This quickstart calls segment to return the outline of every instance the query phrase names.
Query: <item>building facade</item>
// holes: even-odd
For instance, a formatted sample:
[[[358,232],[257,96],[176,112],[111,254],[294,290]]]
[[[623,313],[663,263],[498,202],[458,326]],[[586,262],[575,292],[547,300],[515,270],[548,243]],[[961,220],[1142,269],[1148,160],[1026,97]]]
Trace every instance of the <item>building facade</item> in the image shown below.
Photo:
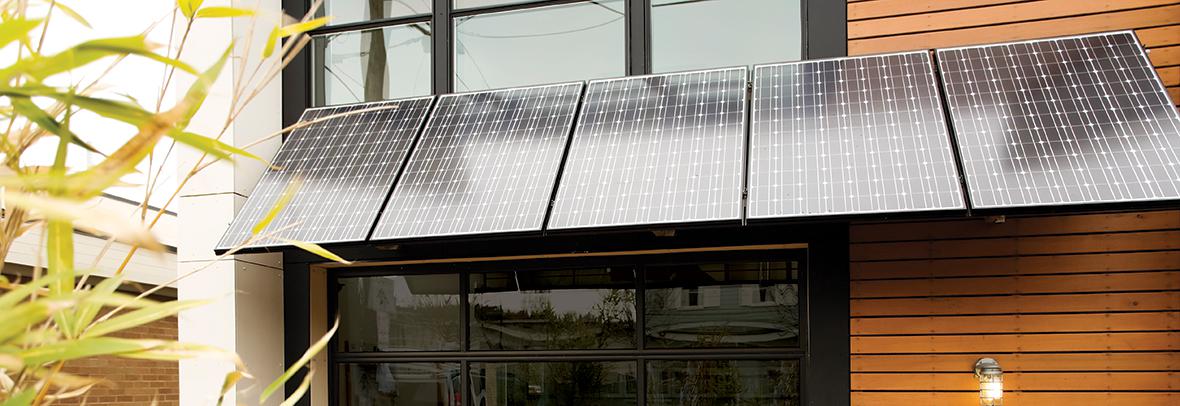
[[[282,269],[286,361],[292,361],[340,315],[340,328],[327,354],[316,363],[319,373],[310,404],[501,405],[666,405],[729,404],[774,405],[977,404],[980,385],[971,368],[982,356],[996,359],[1003,368],[1006,404],[1170,405],[1179,402],[1180,210],[1166,206],[1070,209],[1060,213],[1014,211],[985,216],[851,217],[802,222],[649,226],[580,232],[407,239],[326,245],[353,265],[327,264],[317,256],[285,249]],[[314,33],[312,49],[283,73],[283,123],[294,123],[307,108],[407,97],[809,59],[941,48],[1132,29],[1174,102],[1180,87],[1180,6],[1171,1],[895,1],[746,0],[665,1],[325,1],[325,12],[338,18]],[[283,7],[293,15],[307,9],[308,1],[286,0]]]

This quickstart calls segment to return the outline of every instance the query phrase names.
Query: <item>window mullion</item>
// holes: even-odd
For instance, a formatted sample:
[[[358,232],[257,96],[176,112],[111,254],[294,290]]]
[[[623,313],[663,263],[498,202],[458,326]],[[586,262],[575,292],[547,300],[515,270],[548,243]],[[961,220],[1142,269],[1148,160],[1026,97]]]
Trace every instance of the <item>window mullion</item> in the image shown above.
[[[433,0],[433,11],[431,24],[432,28],[431,49],[432,69],[432,93],[437,94],[444,94],[453,92],[453,48],[452,43],[453,31],[452,0]]]

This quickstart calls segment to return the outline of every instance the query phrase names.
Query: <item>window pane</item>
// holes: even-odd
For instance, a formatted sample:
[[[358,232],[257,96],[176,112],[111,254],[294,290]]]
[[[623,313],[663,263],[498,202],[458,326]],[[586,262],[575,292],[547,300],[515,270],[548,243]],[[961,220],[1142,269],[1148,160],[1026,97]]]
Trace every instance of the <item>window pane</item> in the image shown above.
[[[320,16],[327,15],[332,16],[331,24],[340,24],[388,18],[411,16],[430,13],[433,0],[325,0],[320,12]]]
[[[345,406],[354,405],[435,406],[458,406],[460,402],[460,363],[433,363],[423,362],[416,363],[342,364],[339,368],[339,388],[338,395],[339,405]]]
[[[454,9],[458,10],[483,7],[504,5],[526,3],[540,0],[453,0]]]
[[[776,262],[750,262],[651,266],[646,269],[645,313],[646,347],[651,348],[717,347],[798,347],[799,324],[798,261],[780,261]]]
[[[536,350],[635,348],[635,286],[634,271],[630,268],[600,268],[509,272],[473,273],[470,278],[471,292],[471,346],[473,350]]]
[[[651,361],[647,363],[647,405],[799,405],[799,363],[795,360],[696,360],[692,361]]]
[[[557,405],[599,406],[632,405],[637,404],[636,381],[637,365],[633,362],[553,362],[487,363],[478,362],[469,364],[472,405],[505,406],[534,406]]]
[[[802,32],[800,0],[653,0],[651,13],[652,29],[652,62],[654,73],[797,60],[801,58]]]
[[[461,91],[510,87],[617,76],[625,73],[624,48],[624,2],[620,0],[607,0],[455,18],[455,89]]]
[[[313,47],[315,62],[314,74],[316,105],[329,105],[388,99],[429,94],[431,90],[430,26],[427,22],[369,30],[330,34],[315,37]]]
[[[352,352],[452,350],[459,350],[460,321],[459,278],[457,274],[432,274],[424,275],[343,278],[339,279],[338,303],[341,320],[340,334],[338,340],[340,350]]]

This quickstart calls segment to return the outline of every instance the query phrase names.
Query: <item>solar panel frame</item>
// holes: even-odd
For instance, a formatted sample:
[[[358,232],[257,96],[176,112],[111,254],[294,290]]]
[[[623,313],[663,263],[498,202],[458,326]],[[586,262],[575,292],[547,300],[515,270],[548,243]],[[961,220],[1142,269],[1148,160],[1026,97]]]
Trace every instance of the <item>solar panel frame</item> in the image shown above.
[[[1005,208],[1012,209],[1030,209],[1099,204],[1122,204],[1139,203],[1148,204],[1173,201],[1180,199],[1180,156],[1176,155],[1180,152],[1180,114],[1175,107],[1175,101],[1171,99],[1142,45],[1132,30],[1118,31],[1030,40],[957,47],[943,48],[935,50],[941,79],[943,83],[943,91],[947,98],[948,110],[952,118],[952,122],[961,156],[961,161],[973,209],[985,211]],[[1150,138],[1146,140],[1135,140],[1144,143],[1162,142],[1166,147],[1156,149],[1158,155],[1160,151],[1170,151],[1171,157],[1160,157],[1166,166],[1161,169],[1152,169],[1171,173],[1170,188],[1172,195],[1164,195],[1153,197],[1138,197],[1109,199],[1099,198],[1077,199],[1058,199],[1054,201],[1031,201],[1019,202],[994,200],[990,202],[983,201],[984,197],[989,195],[985,191],[1011,190],[1005,187],[997,189],[991,182],[994,180],[976,170],[972,164],[983,160],[977,156],[980,152],[969,143],[976,141],[972,139],[972,132],[963,130],[965,117],[956,116],[956,112],[962,109],[956,106],[956,96],[960,94],[952,87],[959,83],[948,78],[949,72],[954,72],[946,67],[950,58],[944,56],[953,52],[965,52],[987,48],[1010,47],[1039,44],[1058,44],[1057,53],[1064,53],[1066,49],[1060,48],[1060,44],[1073,40],[1085,40],[1105,37],[1129,39],[1129,41],[1120,45],[1133,46],[1135,55],[1129,58],[1134,60],[1135,65],[1120,65],[1114,67],[1120,71],[1142,69],[1144,77],[1125,76],[1125,83],[1147,81],[1151,82],[1148,89],[1140,89],[1140,92],[1131,92],[1132,96],[1143,98],[1152,94],[1162,102],[1145,106],[1139,104],[1138,109],[1149,108],[1153,106],[1164,112],[1163,118],[1172,123],[1171,139],[1161,124],[1158,129],[1163,130],[1165,134],[1136,135],[1137,138]],[[1079,137],[1076,130],[1071,130],[1071,135],[1066,137],[1062,143],[1085,137],[1094,146],[1093,140],[1107,141],[1111,138],[1131,138],[1122,128],[1113,135],[1097,135],[1084,133]],[[1084,173],[1075,177],[1090,176],[1092,180],[1096,173],[1103,176],[1110,176],[1113,174],[1100,171],[1117,169],[1108,165],[1095,171],[1090,168],[1072,168],[1076,172]],[[1063,195],[1073,192],[1095,196],[1103,192],[1087,182],[1080,186],[1090,189],[1063,190],[1054,193]],[[1067,111],[1057,104],[1066,102],[1067,97],[1061,97],[1061,100],[1052,99],[1045,105],[1058,115]],[[1137,159],[1144,149],[1133,148],[1129,151],[1121,149],[1112,150],[1133,159]],[[1052,180],[1059,187],[1067,181],[1057,174],[1057,167],[1047,171],[1058,177]],[[1145,183],[1131,183],[1139,188],[1147,184],[1158,185],[1166,182],[1157,182],[1158,178],[1145,179]],[[1071,76],[1075,73],[1094,73],[1094,71],[1079,71],[1068,71],[1065,76]],[[1126,96],[1126,94],[1107,92],[1106,97]],[[1015,189],[1031,189],[1028,184],[1020,183]],[[1072,154],[1079,162],[1090,156]],[[1047,90],[1061,91],[1051,84],[1042,89]],[[1057,159],[1057,155],[1041,156],[1033,159],[1052,158]],[[1160,116],[1151,116],[1147,121],[1155,123]],[[1023,181],[1033,185],[1038,179],[1024,179]],[[1083,110],[1069,113],[1094,113],[1091,111]],[[1109,155],[1111,151],[1102,150],[1099,155]],[[1098,78],[1098,85],[1110,85]],[[1035,89],[1019,88],[1021,92],[1041,89]],[[1125,58],[1131,55],[1115,55],[1115,58]],[[1045,144],[1045,138],[1038,138],[1038,143]],[[1069,61],[1061,60],[1061,64],[1069,66]],[[1042,71],[1040,77],[1044,79],[1049,77]],[[1012,103],[995,103],[1002,107]],[[1093,121],[1089,121],[1089,128],[1097,124]],[[1118,186],[1127,186],[1121,182],[1113,182]],[[1133,193],[1128,189],[1116,193]],[[1085,116],[1080,119],[1091,120],[1092,116]],[[1077,89],[1080,85],[1074,83],[1070,86]],[[1129,124],[1121,121],[1116,121],[1118,125]],[[1086,62],[1095,62],[1094,58],[1088,58]],[[1044,132],[1032,135],[1044,137]],[[991,172],[992,177],[1000,174],[997,172]],[[1065,94],[1070,95],[1072,91],[1067,89]],[[1108,42],[1108,47],[1114,47],[1113,43]],[[1006,186],[1001,179],[999,186]],[[988,196],[993,199],[998,199],[998,196]],[[1135,75],[1133,71],[1125,75]],[[1043,130],[1035,126],[1033,130]],[[1037,118],[1042,118],[1046,115],[1038,115]],[[1022,160],[1028,157],[1021,157],[1016,160]],[[1071,147],[1080,145],[1080,141]],[[1009,57],[1016,56],[1010,52]],[[970,93],[974,96],[980,92]],[[1063,169],[1061,173],[1069,173]],[[1137,166],[1142,170],[1142,164]],[[1087,96],[1083,93],[1078,94],[1082,96]],[[1117,105],[1116,101],[1110,105]],[[1105,72],[1099,69],[1098,73]],[[1137,154],[1132,157],[1130,153]],[[1120,172],[1119,176],[1125,174]],[[1143,114],[1149,113],[1137,112]]]
[[[622,77],[592,80],[588,82],[581,108],[578,114],[568,153],[554,196],[554,201],[544,230],[557,232],[606,228],[650,227],[669,225],[680,225],[701,224],[742,221],[744,212],[744,195],[746,172],[746,152],[748,140],[749,112],[749,99],[748,88],[750,68],[743,66]],[[735,122],[726,122],[722,125],[737,126],[735,138],[740,138],[736,152],[737,156],[735,173],[729,175],[737,178],[729,180],[738,184],[730,191],[721,192],[722,195],[732,195],[727,200],[732,207],[733,214],[707,218],[689,219],[664,219],[653,221],[643,221],[627,222],[620,221],[573,224],[562,224],[564,216],[572,215],[562,212],[567,197],[562,193],[570,193],[567,188],[571,183],[571,166],[580,165],[576,160],[583,158],[578,156],[579,140],[587,138],[585,127],[589,121],[586,116],[589,112],[592,98],[597,96],[594,92],[594,87],[618,82],[648,80],[656,78],[722,72],[741,72],[740,98],[733,103],[740,107],[736,115],[739,119]],[[735,112],[725,111],[731,114]]]
[[[383,208],[394,179],[401,172],[435,100],[435,95],[399,99],[316,107],[305,110],[299,122],[314,122],[291,132],[272,160],[274,167],[266,169],[244,204],[217,244],[215,250],[223,252],[236,247],[248,238],[258,221],[262,219],[297,177],[304,182],[284,208],[260,234],[272,233],[320,213],[313,221],[287,229],[274,236],[319,244],[358,242],[365,240]],[[290,246],[287,242],[267,237],[241,248],[246,251]],[[335,128],[368,128],[365,132],[331,133]],[[316,122],[332,115],[357,111],[361,112]],[[349,175],[350,183],[342,183],[331,177]],[[351,164],[360,155],[372,155],[367,159],[362,157],[359,166]],[[337,209],[354,208],[352,213]],[[332,163],[325,160],[351,160]],[[359,197],[353,201],[341,197]],[[344,156],[345,151],[353,151],[352,155]],[[365,219],[356,222],[357,215]]]
[[[754,221],[808,217],[834,217],[910,213],[942,213],[969,210],[962,182],[953,136],[943,104],[941,89],[930,52],[923,50],[755,65],[752,81],[750,132],[747,178],[746,219]],[[760,85],[761,72],[779,68],[829,64],[852,64],[867,60],[901,58],[904,78],[883,83],[851,84],[839,84],[857,78],[856,73],[825,83],[822,79],[813,85],[815,93],[790,93],[803,99],[803,103],[782,105],[781,109],[793,107],[800,112],[781,114],[772,106],[763,111],[764,92],[769,91],[772,98],[778,98],[779,94]],[[918,172],[927,174],[920,185],[898,185],[911,179],[892,179],[894,191],[900,191],[898,199],[907,199],[924,191],[926,196],[935,195],[938,202],[926,205],[911,199],[892,208],[879,206],[890,204],[879,193],[875,194],[870,209],[846,208],[857,204],[851,200],[866,198],[865,194],[857,194],[855,189],[866,185],[871,190],[879,192],[891,189],[885,179],[860,182],[846,178],[859,176],[855,173],[863,169],[856,160],[859,148],[893,131],[888,145],[894,149],[879,155],[875,163],[869,163],[869,176],[879,175],[885,164],[893,164],[893,172],[911,176]],[[798,208],[790,204],[781,203],[790,192],[785,190],[786,175],[780,175],[778,179],[762,179],[773,176],[757,166],[761,160],[774,160],[793,153],[800,159],[816,158],[816,168],[791,167],[804,176],[827,176],[823,179],[804,178],[799,185],[810,183],[832,184],[830,194],[819,193],[813,197],[796,197],[795,201],[807,201],[801,205],[814,204],[809,200],[840,201],[846,209]],[[816,148],[814,157],[806,149],[815,144],[816,138],[830,134],[846,157],[843,170],[821,164],[818,158],[834,156]],[[893,91],[899,83],[905,86],[905,80],[912,80],[907,89],[913,107],[907,114],[921,122],[901,123],[903,118],[896,109],[876,108],[901,96]],[[801,127],[796,136],[785,135],[786,141],[779,150],[769,138],[777,134],[768,128],[769,134],[761,134],[763,125],[774,127],[776,122],[791,118],[803,123],[782,125],[784,129]],[[891,127],[905,127],[883,133],[875,130],[877,118],[873,116],[873,128],[866,124],[863,133],[855,134],[857,120],[870,120],[860,116],[872,116],[878,114],[889,114],[884,125]],[[840,113],[843,126],[839,128],[811,128],[807,120],[831,118]],[[845,177],[841,190],[854,189],[846,199],[831,199],[836,192],[835,178],[838,174]],[[884,70],[881,80],[891,80],[888,61],[882,61],[878,67]],[[865,94],[863,100],[852,100],[847,94],[858,90]],[[773,82],[783,70],[769,74],[774,89],[783,83]],[[835,101],[818,98],[834,91],[839,95]],[[914,159],[927,159],[921,162],[907,162],[910,151],[919,156]],[[912,140],[918,143],[916,150],[903,148]],[[861,82],[872,82],[863,74],[858,74]],[[837,66],[833,72],[848,70],[848,66]],[[906,130],[923,130],[916,137]],[[790,148],[789,141],[794,141],[799,148]],[[861,101],[862,105],[854,109],[854,101]],[[865,150],[868,155],[876,155],[877,151]],[[933,107],[929,112],[919,111],[925,107]],[[913,128],[922,125],[934,127],[921,129]],[[864,63],[857,70],[866,70]],[[877,95],[884,100],[873,100]],[[925,70],[904,71],[917,68]],[[828,159],[829,164],[837,159]]]
[[[435,105],[416,146],[390,195],[387,205],[368,239],[376,241],[530,232],[541,232],[548,215],[553,195],[585,89],[585,82],[580,81],[465,92],[441,95]],[[533,114],[544,114],[543,108],[551,107],[562,115],[541,128],[530,127],[522,130],[511,126],[504,131],[527,131],[552,129],[554,133],[540,134],[533,132],[527,135],[542,135],[534,141],[555,144],[549,146],[552,151],[541,151],[541,160],[533,161],[528,171],[514,174],[528,176],[527,173],[535,173],[535,178],[548,180],[545,184],[524,189],[534,189],[532,199],[521,204],[536,205],[530,219],[523,219],[522,224],[535,219],[535,226],[519,224],[505,228],[468,227],[452,222],[406,222],[404,216],[419,216],[436,217],[446,211],[428,203],[436,203],[443,198],[439,194],[428,192],[424,195],[405,195],[407,189],[425,187],[430,175],[424,166],[442,161],[423,155],[438,152],[448,153],[458,148],[434,148],[436,143],[463,138],[475,137],[482,140],[496,136],[496,131],[487,132],[486,122],[476,122],[472,131],[448,134],[438,128],[463,125],[462,120],[469,118],[466,113],[449,114],[445,117],[459,117],[459,124],[438,123],[444,109],[464,110],[462,106],[447,104],[448,99],[455,100],[515,92],[544,91],[556,88],[555,98],[571,98],[558,106],[538,106],[532,110],[518,109]],[[485,206],[490,189],[463,195],[465,212],[457,214],[472,214],[472,206]],[[486,175],[496,178],[505,165],[473,168],[480,174],[463,180],[486,181]],[[527,197],[529,190],[507,188],[510,194]],[[413,204],[415,199],[436,199],[425,204]],[[511,113],[504,113],[494,121],[501,122]],[[532,103],[529,99],[521,101],[514,99],[505,102]],[[434,231],[423,231],[421,227],[434,227]],[[505,158],[505,154],[493,155],[497,158]],[[544,160],[546,152],[553,155]],[[438,231],[437,227],[450,228]],[[542,99],[549,96],[541,94]],[[541,121],[540,116],[533,116]]]

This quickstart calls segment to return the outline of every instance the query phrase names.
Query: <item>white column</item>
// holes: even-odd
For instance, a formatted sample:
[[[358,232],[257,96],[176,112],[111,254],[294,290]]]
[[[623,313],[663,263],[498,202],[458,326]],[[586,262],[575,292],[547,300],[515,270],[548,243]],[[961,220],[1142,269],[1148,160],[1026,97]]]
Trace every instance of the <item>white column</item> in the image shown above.
[[[238,353],[256,380],[240,382],[224,404],[258,404],[258,392],[283,372],[284,344],[281,254],[243,255],[217,260],[213,252],[215,245],[249,195],[263,170],[261,163],[240,159],[237,163],[220,162],[209,167],[188,182],[179,198],[178,272],[182,275],[202,268],[177,284],[179,299],[216,299],[214,304],[183,312],[178,319],[180,341],[209,344]],[[227,65],[202,109],[194,119],[192,129],[201,134],[214,135],[220,131],[229,110],[234,83],[245,78],[237,77],[243,62],[247,68],[243,76],[249,76],[281,5],[280,0],[206,0],[202,6],[262,7],[266,22],[251,32],[247,22],[222,19],[197,21],[187,43],[183,59],[202,69],[211,65],[235,37],[239,45],[234,53],[233,63]],[[242,147],[281,128],[281,82],[276,79],[250,106],[224,135],[222,141]],[[203,359],[182,361],[180,365],[180,404],[184,406],[210,405],[214,403],[226,374],[234,369],[227,361]],[[180,176],[186,174],[199,155],[188,148],[180,155]],[[276,138],[250,150],[269,159],[280,145]],[[244,45],[246,36],[253,36],[251,58],[246,62]],[[277,405],[282,400],[282,393],[265,403]]]

